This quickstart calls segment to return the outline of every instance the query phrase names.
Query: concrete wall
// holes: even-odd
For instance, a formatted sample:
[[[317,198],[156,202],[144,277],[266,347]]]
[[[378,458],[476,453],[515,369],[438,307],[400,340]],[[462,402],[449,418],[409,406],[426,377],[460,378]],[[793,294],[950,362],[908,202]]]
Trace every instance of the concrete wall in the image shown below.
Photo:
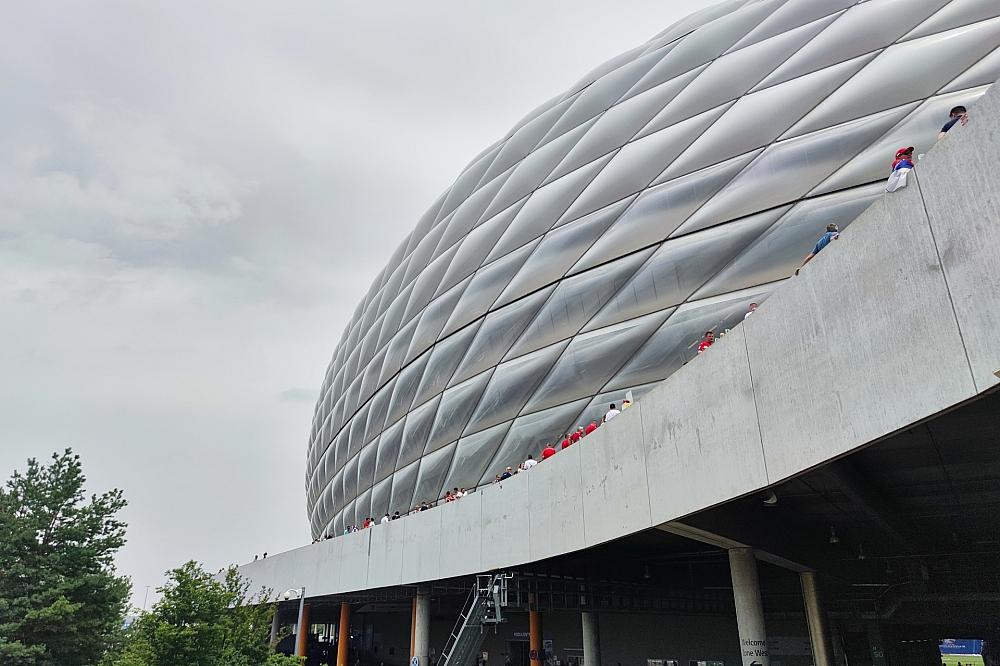
[[[1000,88],[993,87],[973,109],[969,127],[956,127],[921,162],[909,187],[876,202],[796,278],[787,282],[749,319],[614,420],[572,448],[522,474],[452,504],[368,530],[296,550],[242,567],[245,576],[278,592],[305,584],[308,596],[425,581],[511,566],[591,546],[671,521],[794,476],[996,386],[1000,359],[1000,176],[990,161],[1000,147]]]

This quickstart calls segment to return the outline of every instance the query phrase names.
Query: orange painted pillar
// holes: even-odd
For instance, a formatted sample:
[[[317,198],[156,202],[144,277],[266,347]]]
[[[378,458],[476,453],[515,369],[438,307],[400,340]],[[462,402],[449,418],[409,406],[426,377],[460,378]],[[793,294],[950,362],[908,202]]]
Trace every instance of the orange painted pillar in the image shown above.
[[[409,658],[411,662],[415,654],[415,640],[416,618],[417,609],[416,606],[417,602],[415,596],[412,600],[411,609],[411,620],[410,643]]]
[[[542,639],[542,621],[540,612],[534,608],[529,611],[529,632],[530,666],[542,666],[544,659]]]
[[[296,629],[297,630],[296,647],[295,652],[296,656],[301,656],[305,657],[308,643],[307,639],[309,631],[310,623],[309,619],[310,615],[310,604],[304,604],[302,608],[301,621]]]
[[[342,602],[340,610],[340,618],[338,629],[337,666],[348,666],[349,656],[350,626],[350,605],[346,602]]]

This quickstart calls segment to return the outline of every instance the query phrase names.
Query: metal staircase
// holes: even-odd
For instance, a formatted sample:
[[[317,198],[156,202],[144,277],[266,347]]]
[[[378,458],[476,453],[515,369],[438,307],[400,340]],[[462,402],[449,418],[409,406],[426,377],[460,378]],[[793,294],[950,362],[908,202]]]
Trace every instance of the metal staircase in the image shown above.
[[[491,626],[495,629],[496,625],[505,621],[502,610],[507,604],[507,584],[512,575],[500,573],[489,575],[479,575],[444,649],[437,661],[437,666],[473,666],[483,641],[486,628]]]

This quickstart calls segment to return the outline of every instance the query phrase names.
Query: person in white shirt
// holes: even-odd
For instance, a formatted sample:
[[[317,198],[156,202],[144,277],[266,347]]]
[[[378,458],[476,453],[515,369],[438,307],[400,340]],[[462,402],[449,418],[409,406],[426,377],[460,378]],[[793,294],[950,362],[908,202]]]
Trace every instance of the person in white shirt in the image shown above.
[[[614,418],[621,413],[613,402],[609,409],[604,418],[604,422],[606,423]]]
[[[744,319],[748,318],[750,315],[754,313],[758,306],[759,305],[755,302],[751,302],[753,303],[750,303],[748,312],[745,314]]]
[[[390,517],[388,513],[387,513],[381,518],[380,522],[381,524],[385,524],[389,522],[390,522]]]
[[[522,470],[526,470],[538,464],[536,460],[533,459],[534,456],[528,455],[527,459],[522,463]]]

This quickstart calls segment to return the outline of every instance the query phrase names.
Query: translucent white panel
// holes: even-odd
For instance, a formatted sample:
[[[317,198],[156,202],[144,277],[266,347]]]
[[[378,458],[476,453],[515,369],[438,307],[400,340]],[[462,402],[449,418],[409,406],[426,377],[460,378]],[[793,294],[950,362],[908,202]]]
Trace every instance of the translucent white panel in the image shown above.
[[[614,106],[604,113],[554,170],[547,180],[553,180],[616,149],[629,141],[656,116],[661,109],[704,68],[698,68],[675,78],[652,89]]]
[[[395,469],[402,442],[402,437],[404,422],[400,420],[388,428],[381,436],[377,443],[378,449],[376,459],[376,471],[375,480],[378,481],[390,475]]]
[[[378,387],[385,356],[388,350],[384,348],[377,353],[370,363],[363,376],[360,395],[362,403],[370,398]]]
[[[613,57],[590,71],[571,86],[568,91],[575,94],[606,76],[614,78],[622,78],[621,69],[633,62],[642,58],[644,46],[639,46]],[[642,75],[634,73],[632,84]],[[652,63],[644,68],[648,70]]]
[[[601,113],[610,107],[616,102],[646,74],[654,64],[661,59],[662,54],[658,52],[641,56],[596,80],[580,93],[572,105],[544,139],[543,143],[557,137]]]
[[[785,0],[762,0],[748,8],[725,16],[705,25],[686,37],[642,79],[625,97],[629,97],[649,89],[682,73],[715,59],[743,37],[765,17]]]
[[[490,166],[501,149],[501,145],[498,144],[464,170],[450,189],[445,200],[438,213],[437,220],[441,220],[445,216],[451,214],[463,202],[467,199],[481,180],[486,171]]]
[[[432,258],[443,234],[448,225],[442,223],[429,231],[427,235],[420,241],[416,249],[409,257],[409,262],[401,283],[403,287],[410,286],[415,279],[426,267]]]
[[[361,344],[361,352],[359,358],[359,374],[370,362],[375,351],[383,321],[385,314],[375,321],[365,335]]]
[[[394,380],[380,389],[373,397],[370,402],[369,416],[368,421],[366,438],[370,439],[382,431],[384,426],[388,410],[388,406],[394,387]]]
[[[443,277],[450,265],[458,248],[457,244],[432,262],[418,277],[415,281],[407,307],[402,320],[404,324],[410,322],[413,317],[428,304],[436,293]]]
[[[1000,15],[1000,4],[991,0],[951,0],[943,8],[906,35],[907,39],[921,37],[992,18]]]
[[[667,241],[658,250],[591,321],[584,330],[596,329],[680,304],[706,282],[721,268],[759,236],[785,211],[787,207],[756,215],[746,219]]]
[[[484,177],[483,182],[487,182],[521,160],[534,149],[555,123],[575,100],[574,96],[558,103],[518,129],[503,145],[497,158]]]
[[[551,98],[535,108],[518,121],[497,145],[501,145],[521,128],[551,109],[571,95],[563,93]]]
[[[730,184],[693,215],[686,224],[693,226],[707,226],[753,213],[798,199],[887,130],[910,111],[914,104],[865,118],[834,128],[772,145],[768,148]]]
[[[779,280],[791,275],[825,230],[827,224],[836,223],[843,230],[884,192],[883,183],[875,184],[801,202],[797,204],[763,235],[701,288],[694,296],[699,299]]]
[[[612,156],[608,155],[536,190],[530,197],[489,255],[488,260],[493,260],[538,237],[550,229],[570,205],[591,182],[600,171],[606,167]]]
[[[872,56],[863,56],[742,97],[698,138],[664,173],[664,177],[676,177],[767,145],[783,133],[815,106],[817,100],[826,96],[869,62]]]
[[[518,163],[485,212],[484,217],[488,218],[512,205],[538,188],[555,167],[590,128],[594,121],[573,128],[558,138],[535,150]]]
[[[412,340],[412,335],[418,323],[418,319],[414,319],[404,326],[388,344],[385,358],[383,365],[380,379],[380,383],[383,384],[399,371],[402,366],[404,358]]]
[[[427,453],[459,438],[470,418],[492,375],[491,371],[486,371],[477,376],[450,388],[442,396],[437,415],[425,449]]]
[[[650,42],[652,49],[674,41],[693,31],[703,25],[735,11],[752,0],[731,0],[710,5],[687,16],[655,36]]]
[[[386,479],[374,486],[371,496],[371,510],[374,517],[384,516],[387,512],[391,514],[390,505],[392,483],[391,479]]]
[[[366,311],[361,320],[360,327],[360,336],[367,335],[376,318],[383,313],[391,304],[402,288],[402,281],[409,265],[410,257],[407,257],[401,262],[381,290],[379,294]]]
[[[365,518],[372,518],[371,505],[371,489],[370,486],[367,490],[363,490],[356,501],[354,507],[357,522],[363,524]]]
[[[368,411],[369,405],[365,404],[352,418],[349,424],[350,430],[350,436],[349,451],[348,455],[352,456],[359,452],[365,441],[365,434],[368,417]]]
[[[628,280],[638,268],[654,251],[650,248],[564,280],[558,286],[550,298],[508,354],[508,358],[514,358],[520,355],[575,335]]]
[[[497,305],[504,305],[564,276],[585,251],[602,235],[621,214],[633,199],[630,198],[602,209],[571,223],[562,226],[549,232],[497,300]]]
[[[678,228],[689,216],[714,194],[727,184],[758,154],[751,153],[716,166],[665,183],[644,191],[616,224],[602,237],[594,245],[574,267],[572,272],[582,271],[633,251],[662,241]]]
[[[946,0],[880,0],[858,4],[839,16],[833,24],[804,49],[790,58],[767,79],[766,85],[786,81],[821,68],[883,48],[891,44],[948,1]],[[890,104],[882,108],[896,105]]]
[[[411,283],[398,295],[392,304],[387,310],[382,322],[379,334],[377,348],[383,348],[387,343],[398,330],[407,306],[409,302],[412,291],[414,285]]]
[[[355,512],[355,505],[354,501],[350,501],[341,511],[342,518],[345,524],[346,525],[354,527],[360,527],[361,521],[358,521]]]
[[[433,399],[411,411],[407,416],[403,431],[402,443],[396,464],[397,470],[417,460],[422,455],[436,415],[440,397]]]
[[[465,437],[458,442],[449,473],[444,484],[444,488],[472,488],[478,485],[486,467],[493,458],[511,423],[507,422]]]
[[[538,292],[499,309],[487,315],[457,370],[453,383],[461,381],[497,364],[536,314],[541,306],[551,294],[555,287],[551,286]]]
[[[441,334],[446,336],[485,314],[506,285],[521,266],[536,243],[532,243],[517,250],[479,269],[464,292],[450,319]]]
[[[358,464],[359,460],[358,456],[354,456],[346,464],[343,472],[344,498],[349,501],[357,497],[358,493],[357,481],[358,477]]]
[[[429,398],[443,390],[449,383],[457,366],[465,354],[478,331],[478,325],[474,324],[461,330],[436,344],[432,352],[424,372],[416,395],[415,404],[421,404]]]
[[[602,329],[581,334],[574,338],[523,410],[528,413],[594,394],[615,374],[638,347],[656,330],[666,317],[666,313],[654,313],[650,315]]]
[[[359,456],[358,479],[358,485],[362,490],[371,487],[374,481],[378,447],[376,443],[366,445],[361,451]]]
[[[552,366],[567,344],[560,343],[504,363],[498,366],[464,433],[470,434],[510,419],[518,413],[534,389]]]
[[[743,95],[788,57],[832,22],[833,17],[826,17],[721,57],[711,63],[695,80],[676,96],[650,124],[650,130],[654,131],[708,110]]]
[[[426,353],[421,357],[402,370],[397,378],[392,398],[389,405],[387,423],[393,423],[408,411],[414,398],[422,373],[430,354]]]
[[[733,46],[732,51],[736,51],[748,45],[777,35],[798,26],[804,25],[828,15],[837,13],[856,3],[858,0],[824,0],[820,2],[813,0],[789,0],[764,19],[755,29]]]
[[[822,102],[789,132],[793,136],[822,128],[929,96],[994,48],[1000,36],[1000,19],[993,20],[895,45],[888,48],[867,66]]]
[[[1000,47],[986,56],[943,88],[941,92],[947,93],[984,85],[990,85],[1000,77]]]
[[[472,230],[482,218],[484,212],[514,169],[510,169],[483,186],[464,202],[456,210],[443,233],[433,256],[438,257]]]
[[[586,403],[585,399],[544,411],[518,418],[510,428],[501,446],[488,465],[480,478],[480,483],[488,483],[508,466],[516,468],[530,453],[537,459],[541,459],[541,451],[547,443],[553,443],[557,434],[566,430]]]
[[[408,237],[405,253],[407,255],[411,254],[419,243],[436,224],[441,207],[447,198],[451,189],[454,188],[450,188],[439,195],[435,201],[420,218],[413,230]],[[471,166],[483,155],[479,155],[469,166]]]
[[[749,302],[762,302],[769,291],[769,286],[758,289],[685,305],[676,310],[638,352],[631,356],[627,363],[607,386],[608,390],[662,380],[697,356],[697,346],[704,332],[711,329],[719,335],[742,321],[748,309]]]
[[[419,463],[413,463],[408,467],[398,471],[392,476],[393,484],[390,505],[390,511],[399,511],[404,515],[415,507],[413,497],[419,465]]]
[[[488,254],[493,250],[497,242],[510,225],[513,218],[520,210],[526,200],[518,203],[497,214],[474,229],[462,241],[447,271],[438,288],[438,293],[450,288],[475,272],[483,263]]]
[[[934,145],[942,126],[948,118],[949,110],[957,105],[971,106],[987,89],[983,87],[970,91],[964,91],[928,99],[904,120],[869,146],[816,188],[809,194],[819,194],[838,190],[875,180],[887,178],[891,170],[891,159],[900,146],[914,146],[916,155],[924,153]]]
[[[443,495],[442,488],[444,481],[449,470],[452,458],[455,452],[455,443],[427,455],[420,460],[419,469],[414,495],[414,503],[424,502],[435,502]]]
[[[622,148],[570,208],[565,219],[574,219],[617,201],[646,187],[709,125],[725,111],[726,107],[721,107],[632,142]]]
[[[412,335],[412,342],[405,358],[404,363],[408,362],[431,347],[437,339],[442,329],[452,314],[465,289],[454,288],[431,302],[419,316],[419,321]]]

